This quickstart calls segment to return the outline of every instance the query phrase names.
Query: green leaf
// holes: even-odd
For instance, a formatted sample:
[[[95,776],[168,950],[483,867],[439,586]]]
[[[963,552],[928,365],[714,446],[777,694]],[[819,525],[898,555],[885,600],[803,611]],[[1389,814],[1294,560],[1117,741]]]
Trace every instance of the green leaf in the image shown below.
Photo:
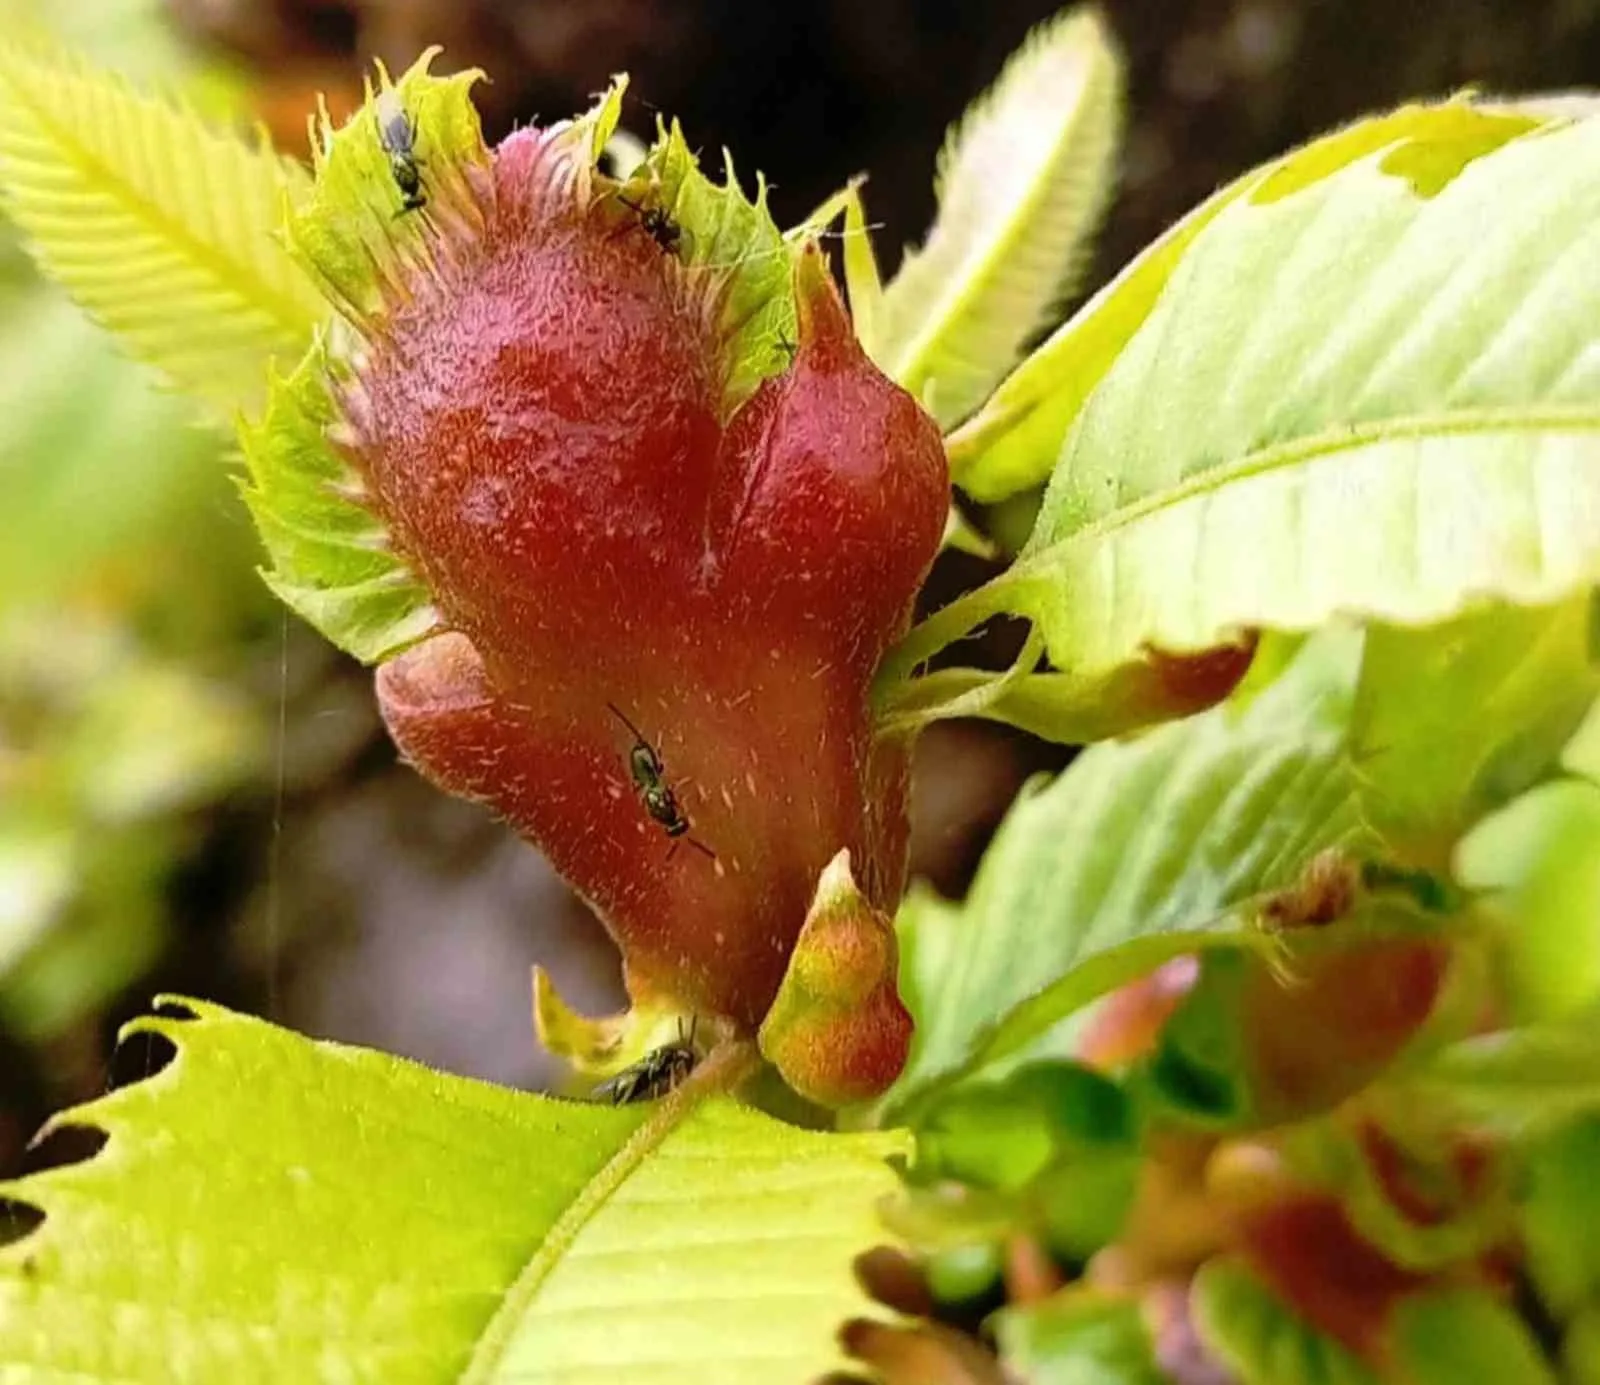
[[[1453,103],[1431,106],[1408,106],[1328,134],[1234,181],[1197,207],[1152,244],[1029,357],[999,387],[982,410],[946,440],[954,479],[976,500],[995,501],[1047,481],[1087,400],[1151,313],[1196,238],[1231,204],[1263,189],[1284,191],[1309,184],[1383,150],[1416,164],[1441,157],[1447,160],[1491,147],[1530,128],[1539,119],[1565,118]]]
[[[1493,911],[1501,921],[1501,980],[1514,1018],[1529,1020],[1568,1014],[1600,1000],[1600,786],[1585,780],[1564,780],[1540,786],[1477,825],[1454,854],[1457,877],[1468,888],[1492,892]]]
[[[1575,1317],[1563,1344],[1562,1359],[1568,1385],[1600,1385],[1600,1303],[1588,1307]]]
[[[1000,1082],[970,1086],[948,1096],[918,1128],[916,1171],[919,1180],[951,1179],[984,1188],[1014,1191],[1037,1177],[1053,1159],[1088,1146],[1130,1151],[1136,1142],[1133,1114],[1124,1093],[1108,1078],[1078,1064],[1044,1062],[1020,1067]]]
[[[788,367],[798,332],[794,276],[805,238],[797,237],[802,245],[791,244],[779,231],[766,204],[767,186],[759,175],[754,202],[743,195],[729,152],[724,151],[725,183],[716,185],[704,175],[676,120],[659,137],[634,179],[623,187],[622,196],[657,199],[686,234],[681,257],[691,270],[689,282],[720,327],[724,357],[723,410],[728,415],[748,398],[762,379]]]
[[[1405,1088],[1420,1100],[1447,1103],[1460,1117],[1514,1136],[1532,1137],[1566,1121],[1600,1111],[1600,1009],[1592,1008],[1562,1019],[1474,1036],[1442,1048],[1404,1078]]]
[[[325,110],[313,131],[314,184],[293,208],[287,222],[288,245],[330,301],[355,322],[381,310],[387,286],[404,294],[403,280],[413,260],[425,259],[439,231],[481,224],[489,156],[469,91],[482,74],[475,69],[440,78],[428,71],[441,49],[428,48],[396,83],[380,67],[380,90],[376,95],[368,83],[366,102],[336,131]],[[412,127],[429,217],[397,215],[404,208],[380,128],[379,101],[394,101]],[[611,92],[596,111],[613,111],[611,124],[602,129],[592,122],[571,127],[572,141],[583,143],[588,167],[592,167],[614,123],[614,107],[620,105],[620,91]]]
[[[120,599],[126,600],[168,582],[181,564],[189,582],[194,542],[174,544],[175,535],[196,536],[203,520],[205,554],[217,570],[215,588],[224,589],[227,558],[219,551],[242,536],[218,517],[216,508],[229,500],[216,435],[192,426],[193,407],[156,388],[152,373],[116,356],[110,339],[57,291],[38,284],[8,295],[0,312],[0,412],[5,419],[5,459],[0,468],[0,513],[6,516],[6,540],[0,544],[0,614],[33,603],[56,605],[69,592],[95,588],[111,572],[133,576],[115,581]]]
[[[1369,816],[1376,828],[1412,861],[1445,865],[1451,848],[1467,828],[1550,773],[1600,688],[1600,671],[1593,661],[1595,604],[1587,593],[1558,606],[1530,609],[1499,606],[1423,632],[1379,625],[1369,629],[1354,731],[1355,756],[1362,766]]]
[[[188,840],[184,814],[233,788],[256,767],[263,745],[254,716],[236,693],[151,652],[119,626],[57,605],[0,613],[0,724],[5,743],[0,769],[0,1021],[18,1037],[47,1040],[130,982],[152,963],[165,938],[170,874]]]
[[[1380,1385],[1377,1377],[1350,1352],[1294,1315],[1244,1268],[1220,1259],[1203,1266],[1193,1280],[1190,1303],[1196,1328],[1213,1353],[1232,1371],[1241,1385]]]
[[[319,341],[292,376],[274,381],[268,409],[257,423],[240,423],[239,437],[250,480],[243,492],[272,563],[262,576],[288,606],[340,648],[369,664],[387,659],[438,630],[440,621],[429,591],[390,547],[385,527],[357,499],[364,491],[358,472],[327,442],[327,431],[340,418],[331,389],[327,353]]]
[[[136,93],[119,77],[98,71],[67,54],[8,37],[0,49],[0,175],[9,214],[25,232],[40,265],[136,357],[153,365],[223,419],[261,399],[268,362],[299,357],[326,311],[312,284],[294,265],[276,237],[285,200],[302,193],[306,178],[296,164],[207,126],[188,107]]]
[[[898,1135],[838,1136],[799,1131],[726,1101],[615,1107],[557,1101],[445,1076],[383,1055],[314,1042],[205,1004],[181,1002],[196,1019],[146,1019],[133,1027],[172,1038],[179,1056],[159,1074],[58,1119],[106,1130],[110,1143],[91,1160],[0,1186],[0,1194],[44,1211],[41,1229],[0,1252],[0,1373],[19,1382],[190,1382],[352,1380],[407,1382],[651,1382],[763,1379],[802,1382],[841,1363],[832,1332],[839,1321],[873,1311],[852,1278],[851,1258],[878,1240],[873,1205],[895,1182],[883,1159],[906,1148]]]
[[[1158,1366],[1149,1332],[1137,1302],[1085,1295],[1079,1291],[1026,1307],[1008,1308],[994,1315],[991,1321],[1008,1375],[1031,1385],[1169,1385],[1169,1376]]]
[[[1419,626],[1448,620],[1490,597],[1532,606],[1562,601],[1600,577],[1600,353],[1592,350],[1600,314],[1600,120],[1509,138],[1517,122],[1481,115],[1482,127],[1399,144],[1315,178],[1271,179],[1227,204],[1192,241],[1148,316],[1094,390],[1069,436],[1028,546],[1011,570],[923,622],[893,654],[881,677],[891,684],[984,621],[1004,613],[1034,620],[1055,668],[1077,688],[1097,689],[1156,650],[1178,655],[1210,650],[1252,629],[1307,631],[1342,613]]]
[[[1108,198],[1121,130],[1123,79],[1120,59],[1099,11],[1079,8],[1038,27],[1009,61],[999,80],[948,134],[935,182],[940,209],[925,248],[911,252],[861,329],[863,346],[884,371],[917,397],[943,426],[958,422],[984,401],[1029,338],[1048,325],[1054,308],[1074,287]]]
[[[72,898],[74,884],[72,835],[70,828],[40,820],[36,814],[16,809],[9,802],[0,817],[0,994],[4,990],[7,974],[58,918]]]
[[[914,891],[900,915],[903,995],[918,1025],[908,1066],[886,1101],[892,1110],[916,1103],[933,1087],[1026,1053],[1091,1001],[1176,955],[1219,944],[1268,949],[1274,944],[1237,906],[1294,881],[1304,864],[1325,847],[1360,841],[1355,778],[1345,741],[1360,659],[1360,634],[1336,630],[1307,643],[1287,672],[1246,706],[1227,705],[1128,742],[1093,747],[1052,783],[1023,792],[986,855],[963,907]]]
[[[316,183],[288,220],[292,250],[350,322],[359,325],[382,310],[387,294],[404,295],[403,280],[434,248],[435,238],[481,222],[490,161],[469,91],[481,74],[474,70],[443,77],[429,75],[437,49],[428,49],[395,84],[380,70],[381,88],[336,132],[325,114],[316,133]],[[343,420],[335,394],[346,371],[344,337],[320,334],[292,375],[274,380],[267,409],[257,422],[240,424],[240,440],[249,474],[245,496],[272,562],[264,580],[288,606],[340,648],[369,664],[385,661],[438,630],[431,594],[391,548],[385,527],[366,506],[363,479],[329,438]],[[428,200],[428,216],[397,217],[399,198],[379,122],[379,105],[392,101],[412,127]],[[578,150],[582,168],[590,171],[614,125],[622,89],[615,87],[585,119],[563,128],[555,139]]]
[[[1559,1385],[1528,1328],[1509,1306],[1479,1288],[1435,1292],[1405,1300],[1397,1309],[1394,1330],[1396,1366],[1411,1385],[1452,1385],[1471,1380],[1493,1381],[1495,1385]]]
[[[1600,1116],[1589,1116],[1548,1134],[1526,1151],[1527,1178],[1521,1230],[1528,1270],[1544,1301],[1562,1319],[1580,1309],[1587,1301],[1600,1300],[1600,1240],[1592,1232],[1600,1222],[1600,1185],[1594,1175],[1600,1164]]]

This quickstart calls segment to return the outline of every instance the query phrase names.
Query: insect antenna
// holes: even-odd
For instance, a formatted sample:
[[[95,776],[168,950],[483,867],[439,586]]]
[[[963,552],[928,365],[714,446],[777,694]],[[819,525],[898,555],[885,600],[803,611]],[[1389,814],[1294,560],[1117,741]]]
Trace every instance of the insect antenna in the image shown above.
[[[636,741],[649,745],[650,743],[634,723],[613,703],[608,701],[606,705],[609,709],[633,735]]]

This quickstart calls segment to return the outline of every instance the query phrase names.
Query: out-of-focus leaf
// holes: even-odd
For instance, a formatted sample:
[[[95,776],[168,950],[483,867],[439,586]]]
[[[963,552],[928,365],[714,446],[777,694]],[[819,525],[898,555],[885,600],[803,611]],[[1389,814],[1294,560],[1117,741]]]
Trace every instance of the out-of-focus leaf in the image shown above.
[[[1072,1292],[1038,1304],[1005,1309],[991,1319],[1003,1363],[1014,1378],[1029,1385],[1170,1385],[1170,1377],[1158,1367],[1149,1331],[1136,1302]]]
[[[1515,1016],[1530,1020],[1569,1013],[1600,1000],[1600,787],[1588,780],[1565,780],[1539,786],[1481,823],[1461,842],[1455,856],[1457,878],[1468,888],[1493,892],[1494,908],[1502,920],[1503,981]]]
[[[1123,79],[1120,60],[1102,17],[1094,9],[1074,9],[1039,27],[1009,61],[1001,77],[950,132],[941,155],[937,183],[940,210],[924,249],[910,252],[865,324],[863,346],[884,371],[921,400],[939,423],[948,426],[968,415],[985,398],[1074,283],[1108,198],[1120,135]]]
[[[1378,1377],[1345,1348],[1296,1317],[1246,1270],[1225,1260],[1209,1262],[1196,1274],[1191,1292],[1191,1313],[1203,1340],[1243,1385],[1381,1385]]]
[[[58,917],[73,894],[73,846],[71,830],[39,822],[23,811],[0,812],[0,990],[4,989],[6,974]],[[7,796],[4,778],[0,775],[0,800]]]
[[[1590,1115],[1538,1139],[1526,1152],[1527,1178],[1521,1228],[1529,1272],[1540,1294],[1553,1312],[1564,1319],[1592,1300],[1600,1302],[1600,1238],[1593,1234],[1600,1218],[1600,1116]]]
[[[1563,1018],[1475,1036],[1445,1047],[1405,1076],[1406,1087],[1421,1099],[1446,1103],[1466,1119],[1514,1135],[1530,1135],[1600,1110],[1600,1011],[1592,1007]]]
[[[1575,1317],[1567,1333],[1562,1352],[1562,1362],[1570,1385],[1600,1385],[1600,1303],[1587,1308]]]
[[[1592,660],[1594,604],[1586,592],[1556,607],[1530,609],[1498,606],[1426,632],[1377,625],[1369,630],[1355,717],[1354,754],[1361,765],[1368,813],[1376,828],[1412,861],[1444,865],[1454,844],[1466,828],[1548,774],[1600,688],[1600,668]]]
[[[894,1111],[913,1106],[931,1089],[967,1074],[998,1075],[1091,1001],[1175,955],[1211,946],[1273,947],[1242,906],[1261,892],[1288,885],[1319,850],[1364,841],[1345,738],[1360,661],[1361,637],[1349,631],[1333,631],[1307,644],[1287,673],[1243,708],[1228,705],[1130,742],[1093,747],[1053,782],[1023,794],[998,832],[962,907],[915,892],[900,914],[902,991],[918,1025],[908,1066],[886,1101]]]
[[[997,1083],[968,1086],[940,1102],[919,1128],[916,1169],[920,1177],[953,1179],[979,1187],[1014,1190],[1035,1178],[1051,1162],[1066,1153],[1087,1148],[1131,1151],[1137,1139],[1136,1121],[1125,1094],[1109,1079],[1077,1064],[1043,1062],[1019,1068]]]
[[[238,695],[146,650],[107,617],[89,618],[64,605],[43,613],[13,612],[0,619],[0,880],[0,1015],[15,1034],[45,1040],[150,967],[166,938],[168,876],[188,843],[180,813],[226,790],[256,769],[263,746],[259,721]]]
[[[1393,1330],[1396,1364],[1404,1379],[1417,1385],[1456,1385],[1479,1380],[1500,1385],[1558,1385],[1558,1381],[1528,1329],[1509,1305],[1480,1289],[1436,1292],[1408,1299],[1398,1306]]]

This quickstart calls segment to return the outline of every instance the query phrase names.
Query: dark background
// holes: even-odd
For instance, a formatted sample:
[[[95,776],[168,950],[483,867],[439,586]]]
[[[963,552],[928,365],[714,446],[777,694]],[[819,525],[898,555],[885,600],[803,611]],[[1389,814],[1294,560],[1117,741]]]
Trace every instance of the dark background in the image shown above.
[[[269,753],[253,778],[192,816],[188,844],[160,885],[172,929],[156,965],[43,1043],[0,1032],[0,1175],[18,1166],[23,1141],[50,1109],[95,1095],[108,1081],[115,1029],[161,988],[209,996],[315,1034],[383,1047],[460,1072],[531,1086],[550,1079],[530,1032],[528,967],[543,962],[572,1002],[598,1012],[621,1001],[610,944],[536,857],[478,810],[443,798],[397,764],[372,711],[368,676],[274,613],[256,615],[222,676],[253,702],[269,730]],[[575,112],[619,69],[633,73],[629,128],[648,135],[657,109],[679,116],[700,149],[731,148],[741,169],[768,174],[780,222],[796,220],[856,171],[869,171],[868,205],[886,270],[930,219],[932,163],[946,126],[989,81],[1032,24],[1056,11],[1044,0],[500,0],[398,0],[335,4],[301,0],[169,0],[169,18],[186,40],[240,63],[258,110],[284,149],[304,152],[304,117],[321,89],[336,109],[357,98],[363,64],[377,55],[399,70],[427,43],[445,44],[443,67],[482,65],[493,80],[478,93],[491,132]],[[1130,63],[1130,121],[1119,194],[1099,245],[1093,277],[1103,279],[1177,216],[1235,173],[1323,129],[1412,96],[1443,95],[1470,83],[1505,92],[1600,84],[1600,0],[1116,0],[1105,7]],[[918,746],[912,869],[957,893],[998,817],[1027,772],[1061,763],[1061,755],[990,727],[939,726]],[[955,559],[935,579],[940,591],[981,575],[981,566]]]

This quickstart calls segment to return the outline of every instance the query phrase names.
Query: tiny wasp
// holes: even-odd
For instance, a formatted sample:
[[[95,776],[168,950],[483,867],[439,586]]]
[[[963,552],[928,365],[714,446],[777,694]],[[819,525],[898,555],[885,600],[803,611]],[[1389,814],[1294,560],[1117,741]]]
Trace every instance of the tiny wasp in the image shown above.
[[[674,254],[679,250],[684,233],[682,228],[664,208],[636,203],[618,193],[618,200],[638,215],[640,227],[650,236],[663,251]]]
[[[607,706],[635,738],[628,757],[632,780],[650,818],[660,825],[668,837],[674,839],[667,859],[674,854],[681,838],[714,861],[716,854],[688,834],[691,824],[680,808],[673,790],[665,778],[665,766],[654,747],[628,717],[615,704],[607,702]]]
[[[653,1100],[670,1092],[692,1071],[699,1059],[694,1044],[697,1019],[692,1019],[686,1034],[680,1018],[678,1036],[675,1040],[653,1050],[640,1060],[594,1088],[592,1095],[597,1098],[608,1098],[615,1106],[642,1100]]]
[[[418,210],[426,205],[427,197],[422,188],[419,160],[415,152],[416,126],[395,89],[386,87],[379,95],[376,110],[380,144],[388,158],[391,175],[402,196],[402,206],[396,217]]]

